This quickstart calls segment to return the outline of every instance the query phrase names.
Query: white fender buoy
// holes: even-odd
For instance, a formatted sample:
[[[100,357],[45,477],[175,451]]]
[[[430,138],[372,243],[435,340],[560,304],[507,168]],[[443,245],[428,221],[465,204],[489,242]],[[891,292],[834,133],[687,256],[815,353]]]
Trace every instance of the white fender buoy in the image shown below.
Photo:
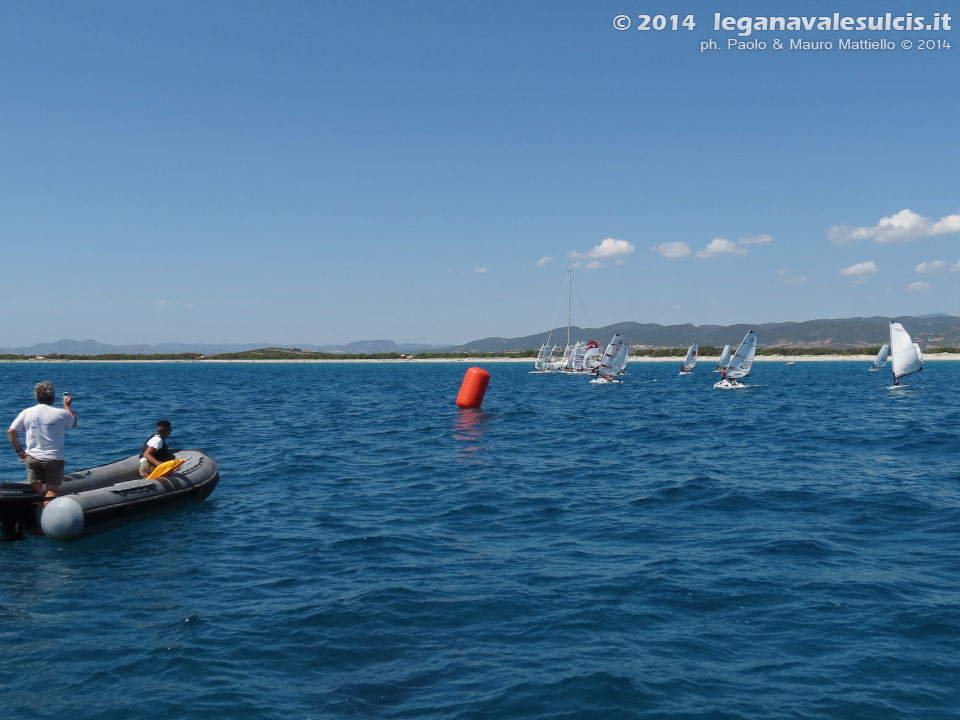
[[[41,526],[44,534],[53,539],[61,541],[66,541],[76,539],[82,534],[84,527],[83,509],[75,500],[67,496],[55,498],[44,508],[41,517]]]

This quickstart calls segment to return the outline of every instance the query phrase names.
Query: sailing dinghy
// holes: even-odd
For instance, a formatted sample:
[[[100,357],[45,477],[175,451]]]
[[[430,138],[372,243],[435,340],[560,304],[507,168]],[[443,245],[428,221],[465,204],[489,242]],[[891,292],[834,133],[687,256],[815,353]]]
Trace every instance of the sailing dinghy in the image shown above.
[[[578,341],[574,346],[570,356],[569,366],[565,369],[571,373],[578,373],[583,372],[584,356],[586,348],[586,341]]]
[[[560,369],[562,364],[561,359],[556,356],[560,346],[555,344],[552,348],[548,343],[544,343],[541,347],[535,362],[535,369],[529,373],[532,374],[557,373]]]
[[[880,349],[872,365],[868,371],[875,372],[886,366],[889,348],[889,344],[884,343]]]
[[[622,377],[627,361],[628,348],[625,338],[622,334],[616,333],[604,352],[602,360],[596,372],[597,377],[589,381],[593,383],[599,383],[622,382]]]
[[[602,360],[602,356],[601,351],[597,342],[593,340],[588,342],[583,357],[582,371],[591,373],[595,373]]]
[[[546,366],[550,352],[550,348],[549,344],[545,342],[541,346],[534,364],[534,371],[530,371],[536,373],[543,372]]]
[[[726,344],[723,349],[716,368],[713,372],[723,372],[723,371],[729,363],[731,355],[731,348],[729,344]]]
[[[748,376],[751,370],[757,347],[757,333],[751,330],[746,335],[727,366],[723,371],[722,379],[713,386],[717,389],[738,389],[746,387],[739,380]]]
[[[695,341],[689,348],[685,359],[681,367],[679,375],[691,375],[696,364],[698,352],[698,343]]]
[[[892,359],[892,366],[894,382],[890,389],[905,387],[900,383],[901,378],[923,370],[922,353],[918,344],[914,342],[909,334],[900,323],[891,321],[890,326],[890,352]]]

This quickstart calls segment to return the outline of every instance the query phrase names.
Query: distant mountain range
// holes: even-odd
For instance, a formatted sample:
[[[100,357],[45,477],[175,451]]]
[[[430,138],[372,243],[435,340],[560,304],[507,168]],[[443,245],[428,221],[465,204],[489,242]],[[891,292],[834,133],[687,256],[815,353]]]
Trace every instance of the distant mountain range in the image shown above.
[[[853,349],[880,345],[889,340],[889,324],[891,320],[900,321],[922,347],[960,347],[960,317],[945,315],[929,315],[921,317],[825,319],[797,322],[730,325],[665,325],[627,322],[596,328],[570,327],[570,341],[595,340],[602,345],[616,333],[624,334],[630,346],[659,347],[685,347],[696,340],[702,345],[722,346],[726,344],[737,345],[750,329],[758,331],[760,347]],[[487,338],[448,348],[446,352],[490,352],[537,349],[550,337],[551,344],[565,345],[567,338],[567,329],[565,325],[551,331],[518,338]]]
[[[159,354],[199,353],[208,355],[248,351],[270,347],[296,348],[314,352],[354,354],[399,353],[413,354],[423,352],[443,350],[449,346],[421,344],[398,344],[388,340],[359,341],[343,345],[277,345],[273,343],[220,344],[185,343],[163,343],[155,345],[110,345],[91,340],[80,341],[64,339],[55,342],[38,344],[27,347],[8,348],[0,347],[0,354],[35,356],[55,355]]]
[[[704,345],[738,344],[749,329],[757,330],[761,347],[853,349],[880,345],[889,339],[889,321],[900,321],[922,347],[960,347],[960,317],[935,314],[921,316],[824,319],[799,322],[730,325],[664,325],[627,322],[596,328],[570,327],[570,341],[593,340],[603,344],[616,333],[624,334],[631,346],[658,347],[685,347],[695,340]],[[490,337],[459,345],[398,344],[389,340],[360,341],[342,345],[281,345],[314,352],[357,354],[443,352],[494,352],[535,350],[550,337],[550,343],[564,345],[567,339],[567,328],[563,326],[554,330],[516,338]],[[154,345],[110,345],[91,340],[80,341],[64,339],[54,342],[16,348],[0,348],[0,354],[32,356],[43,355],[165,354],[198,353],[209,355],[277,347],[274,343],[215,344],[166,343]]]

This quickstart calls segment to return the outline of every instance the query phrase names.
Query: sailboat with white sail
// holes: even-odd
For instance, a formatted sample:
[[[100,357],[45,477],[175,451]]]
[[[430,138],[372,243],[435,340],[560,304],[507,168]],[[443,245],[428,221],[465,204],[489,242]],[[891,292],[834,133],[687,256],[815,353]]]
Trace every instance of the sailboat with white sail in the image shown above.
[[[629,347],[628,343],[624,340],[623,345],[619,348],[617,356],[615,360],[615,367],[618,374],[621,375],[625,374],[628,357]]]
[[[537,358],[535,361],[534,370],[530,373],[547,373],[556,372],[560,369],[561,361],[556,356],[560,346],[556,345],[551,347],[548,343],[544,343],[539,350]]]
[[[889,343],[884,343],[880,349],[872,365],[868,370],[872,372],[878,371],[886,365],[888,356],[889,347]]]
[[[530,374],[553,373],[569,370],[574,347],[571,343],[571,320],[572,310],[571,306],[572,286],[572,269],[568,269],[567,285],[568,289],[567,334],[567,341],[562,357],[553,357],[559,349],[557,345],[546,356],[545,354],[550,345],[553,329],[551,329],[546,342],[542,346],[534,365],[534,369]]]
[[[731,346],[727,343],[723,349],[716,368],[715,368],[714,372],[722,372],[726,368],[730,361],[731,353]]]
[[[601,383],[622,382],[622,377],[627,364],[628,348],[625,337],[617,332],[612,339],[604,352],[602,361],[597,369],[595,378],[589,382],[593,383]]]
[[[746,387],[740,380],[748,376],[751,370],[757,347],[757,335],[755,331],[750,330],[745,336],[737,350],[723,371],[721,380],[713,386],[717,389],[738,389]]]
[[[534,364],[534,372],[542,372],[546,367],[550,354],[550,345],[546,342],[541,346]]]
[[[892,368],[894,380],[892,388],[906,387],[900,382],[901,378],[923,370],[923,361],[921,349],[912,339],[901,323],[890,321],[890,351],[892,362]]]
[[[586,341],[577,341],[574,345],[571,351],[567,365],[563,368],[566,372],[573,373],[579,373],[583,372],[584,359],[584,355],[587,345]]]
[[[679,375],[688,375],[692,374],[697,361],[698,351],[698,342],[695,341],[689,348],[685,359],[681,367]]]
[[[582,371],[591,373],[595,372],[599,366],[602,359],[602,352],[597,342],[592,340],[587,343],[584,351],[582,367]]]

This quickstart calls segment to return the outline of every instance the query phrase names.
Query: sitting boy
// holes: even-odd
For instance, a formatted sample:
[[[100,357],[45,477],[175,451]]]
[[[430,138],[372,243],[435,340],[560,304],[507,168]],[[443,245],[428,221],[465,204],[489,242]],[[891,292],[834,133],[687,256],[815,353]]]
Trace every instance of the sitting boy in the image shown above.
[[[140,454],[139,468],[140,476],[145,478],[159,465],[164,462],[175,458],[174,454],[168,449],[166,441],[171,432],[171,423],[167,420],[158,420],[156,427],[156,432],[147,439],[142,448]]]

